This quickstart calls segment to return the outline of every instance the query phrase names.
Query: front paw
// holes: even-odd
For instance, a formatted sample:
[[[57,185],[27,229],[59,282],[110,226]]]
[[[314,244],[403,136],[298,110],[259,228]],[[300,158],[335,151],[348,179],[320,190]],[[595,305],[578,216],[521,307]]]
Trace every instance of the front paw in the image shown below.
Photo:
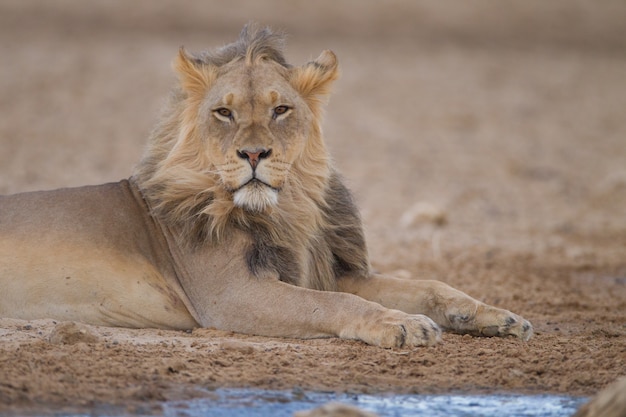
[[[386,348],[394,348],[424,346],[432,346],[441,341],[441,331],[438,325],[425,315],[411,315],[395,310],[385,310],[377,317],[360,324],[355,327],[356,331],[355,337],[345,337],[348,338],[357,338],[369,344]]]
[[[473,311],[467,311],[458,310],[450,312],[447,315],[450,330],[459,333],[480,336],[492,337],[497,336],[502,337],[511,335],[527,341],[533,336],[533,328],[530,322],[518,315],[506,310],[486,305],[480,305]]]

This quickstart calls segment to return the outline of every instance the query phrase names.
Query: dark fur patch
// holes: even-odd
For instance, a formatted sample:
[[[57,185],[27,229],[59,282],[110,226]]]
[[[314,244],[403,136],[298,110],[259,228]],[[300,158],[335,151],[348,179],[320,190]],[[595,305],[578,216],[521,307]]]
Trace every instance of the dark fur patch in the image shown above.
[[[246,228],[253,238],[253,243],[246,256],[247,264],[249,269],[254,275],[258,275],[263,271],[271,271],[277,273],[280,280],[294,285],[299,285],[299,278],[302,273],[295,252],[289,248],[277,246],[273,244],[270,234],[263,226],[257,225]]]
[[[366,244],[359,213],[351,194],[337,173],[333,172],[330,179],[329,186],[326,196],[326,206],[322,208],[329,226],[324,232],[324,239],[332,252],[334,259],[334,269],[336,278],[347,275],[358,276],[367,276],[370,270]]]

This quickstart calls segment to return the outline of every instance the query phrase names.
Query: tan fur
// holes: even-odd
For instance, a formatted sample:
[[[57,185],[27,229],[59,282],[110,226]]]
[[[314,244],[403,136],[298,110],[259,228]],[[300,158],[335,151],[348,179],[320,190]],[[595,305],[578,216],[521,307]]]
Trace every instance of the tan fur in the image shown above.
[[[244,28],[239,40],[215,52],[192,55],[181,48],[173,66],[181,79],[132,178],[121,183],[0,198],[0,315],[21,318],[49,317],[100,324],[140,327],[190,328],[198,325],[271,336],[316,337],[338,336],[386,347],[436,344],[440,336],[439,326],[458,332],[492,336],[514,335],[527,340],[533,332],[529,323],[517,315],[479,302],[439,282],[399,280],[371,273],[360,218],[348,190],[330,163],[320,125],[323,104],[338,73],[337,56],[326,50],[314,61],[298,68],[288,65],[282,53],[283,35],[252,26]]]

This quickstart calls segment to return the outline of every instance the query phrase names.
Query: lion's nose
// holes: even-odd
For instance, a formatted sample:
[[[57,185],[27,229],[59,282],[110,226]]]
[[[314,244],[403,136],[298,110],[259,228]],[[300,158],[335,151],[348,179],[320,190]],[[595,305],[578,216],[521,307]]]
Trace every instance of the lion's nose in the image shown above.
[[[262,149],[257,148],[253,149],[246,149],[238,150],[237,154],[240,158],[248,160],[249,163],[254,170],[260,161],[261,160],[267,158],[271,155],[272,151],[271,149]]]

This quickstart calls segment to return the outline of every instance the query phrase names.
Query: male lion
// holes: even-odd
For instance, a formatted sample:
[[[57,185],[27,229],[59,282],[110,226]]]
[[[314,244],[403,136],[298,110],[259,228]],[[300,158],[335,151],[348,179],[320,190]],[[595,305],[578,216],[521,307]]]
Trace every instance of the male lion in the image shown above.
[[[214,52],[191,55],[181,49],[174,63],[180,82],[162,119],[154,131],[147,151],[131,179],[111,184],[0,197],[0,316],[26,319],[51,318],[111,326],[187,329],[202,326],[267,336],[307,338],[336,336],[384,347],[434,345],[440,338],[440,327],[457,332],[489,336],[513,335],[526,340],[532,335],[531,323],[510,312],[484,304],[440,282],[398,279],[374,274],[370,268],[360,219],[350,194],[330,162],[320,129],[321,106],[339,72],[335,54],[325,50],[316,60],[298,68],[288,65],[282,53],[283,37],[266,29],[246,27],[237,41]]]

